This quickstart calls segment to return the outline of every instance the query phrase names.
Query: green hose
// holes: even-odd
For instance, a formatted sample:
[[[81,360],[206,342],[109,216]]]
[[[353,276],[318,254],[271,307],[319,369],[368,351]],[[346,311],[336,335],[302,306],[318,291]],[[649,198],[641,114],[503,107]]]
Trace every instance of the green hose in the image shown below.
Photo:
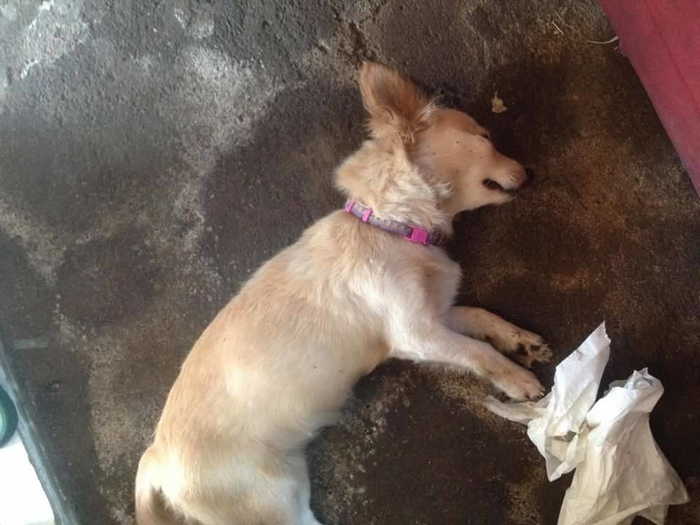
[[[18,415],[15,407],[11,399],[2,387],[0,387],[0,447],[4,446],[12,437],[17,427],[18,419]]]

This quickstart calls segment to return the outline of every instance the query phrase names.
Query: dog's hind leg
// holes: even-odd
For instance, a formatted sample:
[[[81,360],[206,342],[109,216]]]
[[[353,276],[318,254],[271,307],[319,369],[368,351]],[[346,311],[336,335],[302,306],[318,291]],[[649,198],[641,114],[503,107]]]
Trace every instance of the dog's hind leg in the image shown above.
[[[498,350],[529,368],[533,362],[549,362],[552,357],[552,351],[544,342],[542,337],[518,327],[496,315],[480,308],[462,306],[452,307],[445,317],[445,324],[453,330],[470,337],[491,343]]]
[[[231,490],[231,485],[224,482],[228,479],[219,475],[206,480],[199,479],[199,491],[179,498],[174,504],[185,516],[202,525],[322,525],[314,516],[310,508],[310,483],[305,458],[300,452],[287,456],[279,456],[274,472],[251,468],[245,470],[247,476],[232,477],[238,484],[238,490]]]

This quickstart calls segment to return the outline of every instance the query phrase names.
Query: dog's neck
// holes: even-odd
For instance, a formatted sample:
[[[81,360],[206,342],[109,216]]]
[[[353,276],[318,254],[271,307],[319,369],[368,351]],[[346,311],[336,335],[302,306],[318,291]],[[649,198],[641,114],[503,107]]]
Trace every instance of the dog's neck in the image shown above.
[[[410,161],[404,149],[384,148],[372,141],[367,141],[360,150],[347,159],[337,170],[337,186],[350,198],[373,210],[374,215],[381,218],[418,226],[430,231],[437,231],[445,235],[452,235],[451,217],[442,209],[442,205],[450,194],[451,188],[447,184],[439,182],[422,171]]]

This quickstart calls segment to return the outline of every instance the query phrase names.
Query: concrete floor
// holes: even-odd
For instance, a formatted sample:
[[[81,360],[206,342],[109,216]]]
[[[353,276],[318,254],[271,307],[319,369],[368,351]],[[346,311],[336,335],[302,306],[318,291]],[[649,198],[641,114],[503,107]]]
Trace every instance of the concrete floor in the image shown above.
[[[333,168],[362,141],[363,112],[353,78],[361,58],[370,57],[400,68],[447,103],[470,112],[490,128],[498,146],[536,168],[538,182],[522,199],[505,207],[477,211],[462,218],[451,251],[466,269],[461,303],[485,306],[546,337],[557,350],[570,351],[605,318],[614,343],[605,383],[645,366],[666,384],[666,393],[652,416],[655,436],[697,502],[672,510],[670,524],[700,523],[700,415],[694,406],[700,395],[700,204],[633,71],[614,46],[586,42],[609,39],[611,32],[594,0],[359,0],[262,0],[216,1],[0,0],[0,320],[6,348],[2,359],[14,382],[45,461],[44,475],[56,481],[63,523],[132,524],[132,485],[136,464],[184,356],[205,325],[259,264],[296,238],[306,225],[342,204],[330,181]],[[549,485],[542,461],[520,427],[487,414],[479,403],[491,390],[485,383],[442,371],[393,362],[361,382],[341,424],[324,432],[311,448],[315,510],[327,524],[554,524],[569,477]],[[497,90],[508,111],[493,115],[490,100]],[[550,385],[553,366],[538,370]]]

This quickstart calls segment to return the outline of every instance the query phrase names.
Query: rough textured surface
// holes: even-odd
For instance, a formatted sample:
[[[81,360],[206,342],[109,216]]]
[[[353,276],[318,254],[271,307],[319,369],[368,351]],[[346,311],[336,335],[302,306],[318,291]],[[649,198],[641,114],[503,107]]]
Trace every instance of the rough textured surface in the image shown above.
[[[536,168],[538,183],[524,198],[502,208],[480,210],[462,218],[450,250],[465,268],[462,303],[482,305],[544,335],[556,349],[572,349],[605,317],[614,343],[606,380],[627,377],[633,368],[646,366],[666,384],[666,392],[652,418],[655,435],[697,501],[700,486],[700,416],[692,403],[700,394],[700,306],[700,205],[632,69],[613,47],[586,43],[610,37],[605,19],[593,1],[511,0],[218,1],[0,0],[0,314],[10,375],[22,391],[24,408],[69,503],[84,523],[132,524],[132,483],[136,464],[184,356],[205,325],[261,262],[296,238],[306,225],[341,204],[331,184],[332,169],[361,141],[363,116],[353,77],[361,59],[369,56],[399,68],[448,104],[469,111],[490,128],[499,147]],[[486,414],[480,404],[489,386],[451,372],[392,362],[360,383],[341,424],[324,432],[311,448],[315,509],[327,524],[554,524],[567,479],[548,485],[542,462],[520,427]],[[672,511],[671,524],[699,523],[700,507],[695,502]],[[495,91],[507,109],[498,115],[490,111]],[[553,367],[539,371],[550,382]]]

